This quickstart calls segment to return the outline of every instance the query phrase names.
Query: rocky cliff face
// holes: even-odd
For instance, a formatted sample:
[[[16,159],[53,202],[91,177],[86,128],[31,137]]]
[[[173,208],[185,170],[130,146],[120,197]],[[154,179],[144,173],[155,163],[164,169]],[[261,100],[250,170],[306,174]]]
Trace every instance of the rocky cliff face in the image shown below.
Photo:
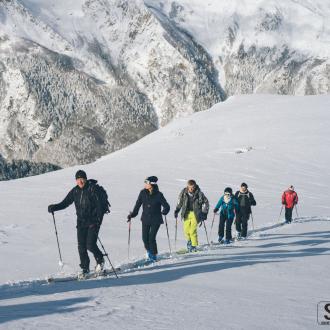
[[[273,0],[237,1],[223,1],[219,2],[210,0],[203,2],[196,0],[164,1],[147,0],[148,6],[155,14],[160,13],[168,17],[177,27],[189,32],[194,38],[211,56],[214,66],[218,73],[219,82],[226,95],[262,93],[301,95],[326,94],[330,92],[330,24],[328,18],[330,11],[330,4],[323,1],[295,0],[284,2]]]
[[[329,55],[329,24],[326,19],[330,9],[320,1],[297,0],[279,5],[277,1],[230,1],[226,2],[192,0],[170,1],[78,0],[72,1],[56,0],[1,0],[0,5],[0,154],[7,160],[16,159],[65,166],[90,162],[103,155],[128,145],[177,117],[206,109],[230,95],[255,92],[300,95],[329,93],[330,66]]]

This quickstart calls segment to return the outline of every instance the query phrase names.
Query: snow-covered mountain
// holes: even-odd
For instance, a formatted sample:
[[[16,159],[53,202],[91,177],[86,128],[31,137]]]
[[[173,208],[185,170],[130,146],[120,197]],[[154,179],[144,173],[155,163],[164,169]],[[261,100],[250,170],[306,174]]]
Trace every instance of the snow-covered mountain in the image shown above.
[[[174,246],[175,221],[173,215],[178,195],[188,179],[195,179],[210,201],[210,212],[206,222],[209,238],[217,239],[218,216],[211,233],[212,211],[225,187],[229,186],[236,190],[242,182],[247,182],[257,201],[257,206],[253,208],[254,230],[247,240],[227,247],[216,247],[194,254],[164,259],[155,265],[122,273],[119,279],[112,279],[42,285],[37,282],[24,282],[30,279],[44,279],[47,275],[58,273],[58,252],[52,217],[47,211],[48,204],[61,201],[75,183],[74,174],[79,167],[69,168],[42,175],[0,183],[0,198],[1,202],[0,229],[1,268],[0,277],[0,329],[95,329],[106,328],[139,330],[144,329],[211,329],[284,330],[319,329],[317,322],[317,303],[329,300],[330,272],[329,196],[328,192],[330,183],[329,154],[330,96],[309,96],[303,97],[256,95],[232,97],[210,109],[175,121],[129,146],[82,167],[90,178],[97,179],[109,194],[112,206],[110,215],[105,216],[100,233],[100,237],[114,265],[127,266],[127,215],[134,205],[145,178],[150,175],[158,175],[160,188],[172,208],[167,217],[172,250]],[[71,206],[55,215],[65,274],[76,273],[79,269],[76,235],[75,207]],[[278,225],[284,218],[283,210],[280,218],[282,192],[291,184],[295,185],[299,197],[297,221],[285,226]],[[143,258],[145,254],[142,238],[140,215],[132,221],[130,261]],[[157,238],[160,256],[168,256],[169,249],[165,225],[160,228]],[[182,225],[179,221],[177,249],[185,247]],[[207,241],[203,227],[198,229],[199,243],[206,245]],[[91,269],[96,264],[91,255]]]
[[[330,70],[330,29],[329,25],[330,4],[324,1],[296,0],[287,1],[263,0],[204,1],[196,0],[164,1],[84,0],[6,0],[0,2],[0,153],[6,159],[21,159],[65,166],[92,161],[107,153],[124,147],[177,117],[206,109],[230,95],[255,92],[299,95],[328,93]]]

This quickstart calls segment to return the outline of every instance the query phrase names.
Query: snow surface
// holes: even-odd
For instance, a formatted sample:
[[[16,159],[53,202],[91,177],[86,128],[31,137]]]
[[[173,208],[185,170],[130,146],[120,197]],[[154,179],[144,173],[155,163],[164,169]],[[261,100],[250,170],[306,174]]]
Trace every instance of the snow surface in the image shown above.
[[[146,176],[158,175],[160,188],[172,207],[168,218],[172,247],[174,247],[174,220],[172,216],[178,194],[188,179],[194,178],[209,199],[212,209],[226,186],[237,188],[242,181],[247,182],[258,203],[253,210],[255,231],[248,240],[228,247],[218,247],[191,255],[185,255],[162,260],[157,265],[121,274],[119,278],[45,285],[19,282],[40,279],[59,272],[56,240],[51,216],[47,212],[47,204],[61,201],[74,183],[74,174],[79,166],[39,176],[0,183],[1,214],[0,219],[0,246],[1,252],[0,293],[0,329],[61,329],[68,328],[100,329],[222,329],[318,329],[316,308],[319,301],[330,300],[329,291],[330,212],[328,188],[330,182],[328,160],[330,113],[330,96],[291,97],[287,96],[253,95],[233,97],[207,111],[182,118],[151,134],[130,146],[83,167],[90,178],[95,178],[108,190],[112,206],[112,213],[105,218],[100,235],[114,265],[124,267],[127,263],[127,214],[132,208]],[[55,214],[64,263],[64,272],[68,274],[78,271],[74,206]],[[295,186],[300,198],[297,221],[290,225],[278,226],[281,194],[291,183]],[[137,217],[132,224],[131,260],[144,257],[140,222]],[[159,251],[164,257],[168,251],[166,228],[162,226],[158,235]],[[177,249],[185,246],[181,226],[179,226]],[[216,240],[216,225],[210,234],[211,213],[206,224],[210,235]],[[200,244],[206,244],[206,238],[202,227],[199,231]]]

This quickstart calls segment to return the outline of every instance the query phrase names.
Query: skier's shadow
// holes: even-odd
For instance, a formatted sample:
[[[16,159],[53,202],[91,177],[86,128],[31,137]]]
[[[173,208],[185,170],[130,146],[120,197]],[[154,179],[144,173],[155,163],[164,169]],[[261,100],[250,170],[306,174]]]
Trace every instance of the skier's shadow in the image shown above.
[[[111,287],[151,285],[150,284],[171,282],[190,275],[215,272],[222,270],[253,265],[257,264],[275,262],[270,260],[269,261],[259,260],[246,260],[246,257],[239,257],[234,261],[229,261],[220,257],[214,258],[206,258],[195,260],[187,259],[174,264],[160,265],[153,267],[149,267],[122,274],[118,280],[114,277],[105,279],[78,281],[62,282],[40,285],[42,284],[34,284],[23,287],[21,286],[8,286],[0,289],[0,300],[13,299],[36,295],[41,296],[77,291]],[[0,307],[0,321],[3,316],[1,313],[1,304]],[[5,310],[11,308],[4,306]],[[153,268],[157,271],[150,272]],[[228,260],[230,259],[228,255]]]
[[[284,250],[270,250],[245,252],[239,249],[234,249],[234,253],[219,256],[215,256],[211,254],[198,254],[187,257],[172,264],[157,265],[154,267],[149,267],[132,271],[122,275],[119,279],[113,278],[77,282],[55,283],[47,285],[34,284],[26,287],[14,286],[7,286],[0,287],[1,300],[24,297],[34,295],[50,295],[56,293],[70,292],[108,287],[112,287],[129,286],[133,285],[138,286],[175,281],[182,278],[199,274],[217,272],[223,270],[261,264],[287,262],[294,258],[310,257],[320,255],[329,255],[330,248],[307,248],[296,251]]]
[[[31,302],[23,304],[10,305],[6,306],[0,306],[0,324],[12,321],[17,321],[17,320],[54,314],[70,313],[76,311],[80,310],[87,307],[68,307],[71,306],[89,301],[92,298],[84,297],[73,298],[60,300],[47,301],[39,302]]]
[[[305,245],[314,246],[327,243],[330,243],[330,232],[308,232],[310,233],[292,234],[287,234],[283,235],[279,234],[269,234],[265,235],[258,239],[259,242],[263,241],[274,240],[281,240],[281,242],[268,243],[259,245],[258,244],[257,248],[265,248],[283,246],[290,246],[294,245],[301,246]],[[286,243],[285,239],[291,239],[296,237],[298,240],[287,242]]]

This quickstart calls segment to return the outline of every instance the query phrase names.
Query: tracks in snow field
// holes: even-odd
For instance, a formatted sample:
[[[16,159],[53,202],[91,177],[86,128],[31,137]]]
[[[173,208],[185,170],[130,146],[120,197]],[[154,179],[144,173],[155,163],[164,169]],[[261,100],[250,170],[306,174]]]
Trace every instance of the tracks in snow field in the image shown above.
[[[206,244],[200,246],[197,252],[182,254],[178,254],[175,252],[171,253],[163,253],[158,255],[158,261],[155,263],[144,263],[144,259],[137,259],[127,263],[123,263],[118,266],[119,269],[118,274],[125,276],[125,275],[142,270],[151,270],[165,267],[171,264],[172,267],[186,259],[202,257],[207,256],[210,252],[221,249],[237,248],[250,246],[251,241],[260,239],[268,232],[286,225],[283,221],[279,223],[272,223],[257,229],[249,231],[249,235],[248,240],[236,241],[226,246],[217,244],[211,244],[210,246]],[[77,276],[73,274],[59,274],[51,276],[46,276],[42,278],[27,280],[10,282],[0,285],[0,292],[11,288],[22,289],[34,288],[35,287],[47,285],[56,285],[56,281],[49,281],[50,277],[68,278],[68,283],[72,277],[73,278]],[[316,217],[302,217],[296,218],[290,226],[294,224],[298,225],[303,223],[316,222],[330,222],[330,217]],[[115,281],[115,275],[112,273],[100,277],[83,280],[83,282],[90,281],[95,281],[113,278]]]

